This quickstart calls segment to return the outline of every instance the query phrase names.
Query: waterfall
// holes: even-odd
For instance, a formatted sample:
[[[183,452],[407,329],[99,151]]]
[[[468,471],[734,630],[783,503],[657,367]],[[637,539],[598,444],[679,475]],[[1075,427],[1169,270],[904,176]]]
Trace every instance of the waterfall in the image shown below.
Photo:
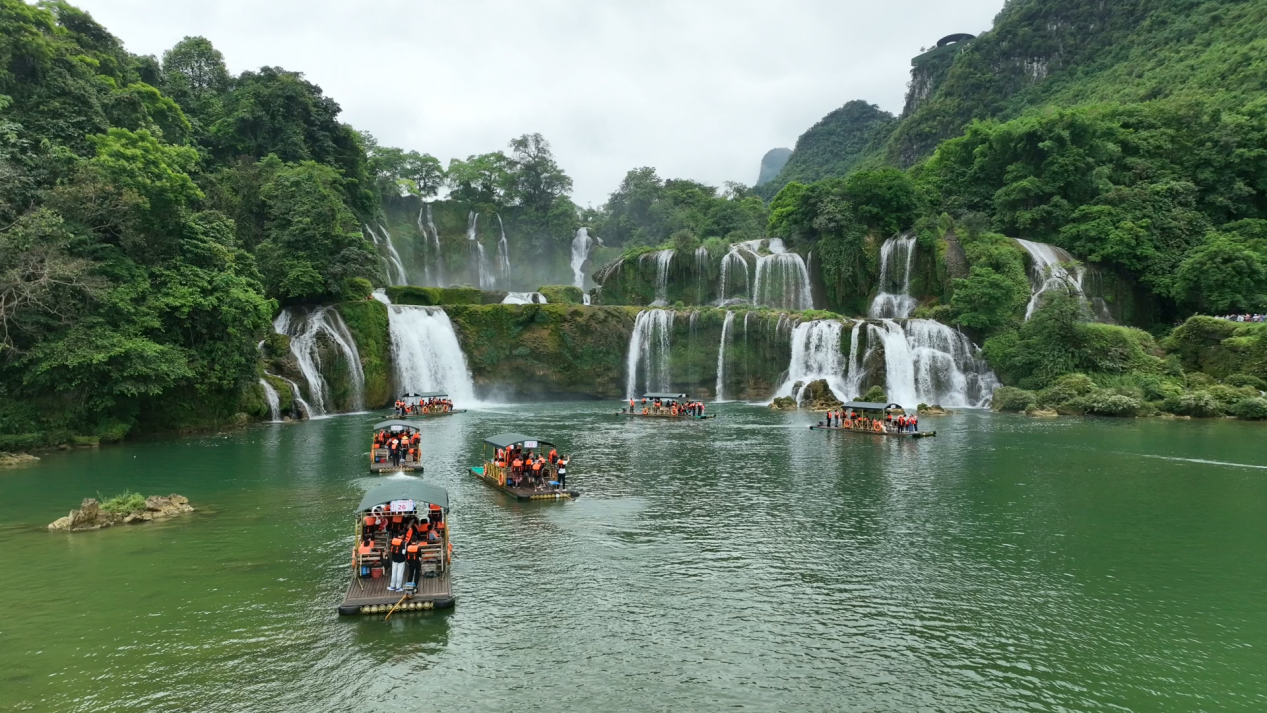
[[[494,288],[494,277],[489,269],[484,246],[478,241],[478,219],[480,215],[472,210],[468,215],[467,239],[469,247],[469,256],[472,281],[483,290],[490,290]]]
[[[640,395],[638,391],[638,370],[641,363],[644,375],[644,391],[667,391],[671,388],[670,349],[670,336],[675,314],[672,310],[651,309],[638,312],[631,338],[627,356],[627,377],[626,398],[636,398]]]
[[[588,261],[593,239],[589,236],[587,228],[582,227],[578,229],[572,242],[570,264],[573,274],[573,285],[584,290],[585,275],[583,271],[584,265]]]
[[[867,372],[865,368],[866,356],[870,355],[871,349],[860,357],[860,344],[863,327],[868,325],[861,321],[854,323],[851,333],[850,352],[848,358],[847,371],[844,391],[852,399],[860,398],[862,394],[862,384]]]
[[[292,411],[299,418],[310,418],[312,413],[311,405],[303,398],[300,388],[294,381],[284,377],[278,377],[287,382],[291,389],[293,402]]]
[[[259,382],[263,388],[266,400],[269,406],[270,412],[270,421],[275,423],[281,422],[280,403],[280,397],[275,388],[266,379],[260,378]]]
[[[901,325],[891,320],[869,325],[869,335],[878,339],[883,346],[886,372],[886,393],[889,401],[910,409],[922,403],[961,408],[987,407],[998,381],[976,348],[966,336],[951,327],[932,320],[907,320]]]
[[[695,267],[697,278],[696,303],[703,304],[706,302],[705,292],[708,264],[709,256],[707,248],[701,246],[695,250]]]
[[[390,298],[386,295],[386,291],[381,288],[373,290],[372,298],[386,305],[391,305],[392,303]]]
[[[442,286],[444,280],[443,269],[443,257],[441,253],[439,235],[433,220],[431,202],[426,202],[424,208],[420,208],[417,224],[423,239],[424,251],[426,264],[424,268],[425,276],[424,280],[428,286]],[[425,209],[426,223],[423,222],[423,213]]]
[[[393,245],[390,233],[381,223],[379,227],[381,234],[375,231],[370,225],[366,224],[363,229],[370,235],[375,245],[385,251],[385,255],[380,256],[388,280],[393,286],[408,285],[408,276],[399,254]]]
[[[389,308],[389,323],[392,357],[395,368],[396,386],[402,392],[422,393],[438,391],[447,392],[456,404],[467,405],[475,402],[473,381],[451,321],[443,309],[436,307],[394,305]]]
[[[498,219],[500,236],[497,251],[497,258],[498,264],[496,277],[500,282],[503,287],[509,286],[509,279],[511,275],[511,266],[509,256],[509,249],[503,223],[499,213],[496,214]]]
[[[840,348],[843,324],[836,320],[817,320],[798,324],[792,331],[792,351],[787,378],[776,393],[776,397],[792,396],[799,403],[804,386],[814,381],[825,379],[834,394],[842,401],[850,400],[844,379],[846,366]],[[801,383],[801,388],[796,388],[797,383]]]
[[[916,243],[916,237],[912,235],[903,235],[886,240],[881,247],[879,290],[869,309],[869,317],[876,319],[907,319],[918,305],[918,301],[910,295],[910,282]],[[896,269],[899,260],[901,264],[900,275]]]
[[[1025,320],[1028,321],[1041,302],[1041,295],[1054,289],[1068,290],[1079,297],[1083,297],[1083,286],[1084,270],[1074,265],[1071,271],[1065,267],[1076,261],[1067,251],[1053,245],[1020,239],[1015,240],[1031,257],[1029,276],[1031,284],[1031,298],[1026,309]]]
[[[725,372],[725,358],[728,336],[734,321],[734,312],[727,311],[724,321],[718,350],[717,371],[715,394],[715,401],[721,402],[725,400],[724,394]]]
[[[306,382],[310,401],[309,416],[322,416],[337,405],[332,403],[328,384],[321,372],[321,364],[318,341],[322,336],[336,348],[348,364],[352,390],[350,406],[355,412],[364,409],[364,396],[365,378],[356,344],[338,312],[334,308],[325,306],[306,313],[295,308],[288,308],[280,312],[274,323],[274,331],[291,337],[290,349]]]
[[[547,298],[540,292],[508,292],[506,297],[503,299],[502,304],[548,304]]]
[[[768,241],[768,248],[771,254],[766,256],[758,255],[752,294],[752,304],[756,306],[766,306],[778,309],[803,310],[813,309],[810,279],[806,264],[800,255],[785,250],[782,240],[775,238]]]
[[[654,255],[656,262],[655,298],[651,306],[662,307],[668,305],[667,292],[668,272],[676,250],[672,249],[666,249],[647,255]]]
[[[731,293],[729,289],[730,276],[734,270],[739,270],[743,276],[743,289],[742,293],[745,297],[749,295],[751,287],[748,271],[748,263],[738,252],[739,246],[732,246],[721,260],[720,273],[720,286],[718,304],[721,305],[726,303]]]

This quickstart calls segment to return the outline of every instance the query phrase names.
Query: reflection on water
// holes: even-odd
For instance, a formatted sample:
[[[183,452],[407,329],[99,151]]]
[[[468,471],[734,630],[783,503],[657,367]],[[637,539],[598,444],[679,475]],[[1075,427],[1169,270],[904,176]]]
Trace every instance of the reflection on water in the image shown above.
[[[1047,710],[1263,708],[1267,662],[1266,478],[1260,427],[1241,423],[1025,419],[974,413],[926,422],[939,436],[922,442],[808,431],[813,417],[727,403],[714,421],[673,425],[614,417],[614,406],[566,404],[478,411],[423,423],[426,479],[450,489],[455,540],[455,610],[340,619],[333,612],[347,585],[352,508],[381,477],[368,476],[366,449],[374,414],[266,427],[230,434],[50,455],[36,468],[0,474],[0,591],[8,613],[0,629],[0,709],[107,710],[381,710],[421,703],[442,710],[598,710],[803,709]],[[542,436],[576,457],[570,482],[585,493],[576,503],[521,503],[507,499],[465,472],[480,457],[482,437],[508,429]],[[125,491],[187,494],[201,511],[170,522],[67,536],[41,531],[85,496]]]

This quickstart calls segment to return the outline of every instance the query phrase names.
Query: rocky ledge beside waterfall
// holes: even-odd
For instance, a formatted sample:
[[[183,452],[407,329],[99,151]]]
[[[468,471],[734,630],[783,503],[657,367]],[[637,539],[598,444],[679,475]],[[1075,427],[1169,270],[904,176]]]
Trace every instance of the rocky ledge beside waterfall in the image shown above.
[[[72,510],[69,514],[48,525],[48,530],[54,532],[73,532],[95,530],[121,524],[135,524],[166,519],[194,511],[187,498],[179,495],[141,497],[133,494],[126,494],[100,502],[94,498],[83,499],[79,509]]]

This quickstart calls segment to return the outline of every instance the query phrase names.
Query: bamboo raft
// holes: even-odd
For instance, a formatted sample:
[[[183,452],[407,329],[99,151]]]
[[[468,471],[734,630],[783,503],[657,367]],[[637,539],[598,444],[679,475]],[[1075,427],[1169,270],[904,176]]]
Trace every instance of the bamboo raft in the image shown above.
[[[474,466],[469,469],[472,474],[490,486],[516,498],[520,501],[569,500],[580,498],[580,491],[556,489],[552,490],[538,490],[532,487],[515,487],[504,483],[491,472],[496,468],[488,469],[487,474],[485,466]]]
[[[402,418],[409,419],[422,419],[448,416],[467,413],[467,409],[456,409],[458,410],[445,411],[430,413],[423,413],[415,412],[407,414]]]
[[[416,452],[412,457],[407,453],[402,457],[398,465],[392,464],[389,457],[389,449],[372,447],[370,454],[370,472],[376,474],[388,472],[424,472],[424,466],[421,460],[421,452]],[[375,432],[385,430],[403,436],[411,435],[418,430],[414,425],[400,419],[393,419],[376,424],[373,429]]]
[[[627,410],[619,411],[615,415],[651,418],[664,418],[674,420],[704,420],[716,418],[716,414],[706,414],[702,416],[694,416],[687,414],[680,414],[675,416],[670,413],[651,413],[645,414],[634,412],[630,412]]]
[[[855,433],[862,435],[914,438],[927,438],[936,436],[936,431],[912,432],[891,432],[886,430],[880,431],[876,431],[869,429],[862,429],[854,428],[848,429],[841,427],[833,427],[814,425],[809,430],[820,431],[829,431]]]

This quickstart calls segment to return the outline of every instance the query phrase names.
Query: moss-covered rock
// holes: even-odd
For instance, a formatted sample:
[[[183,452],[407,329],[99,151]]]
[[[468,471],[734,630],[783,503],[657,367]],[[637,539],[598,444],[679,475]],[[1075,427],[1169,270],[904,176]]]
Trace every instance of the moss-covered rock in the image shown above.
[[[1012,387],[998,387],[994,392],[991,405],[993,410],[1003,412],[1024,412],[1037,404],[1037,397],[1035,392]]]
[[[578,305],[584,303],[584,293],[582,289],[571,285],[566,285],[562,286],[541,286],[538,291],[545,296],[549,303],[554,304],[571,304]]]
[[[336,308],[356,343],[365,379],[364,402],[366,408],[378,408],[386,406],[392,401],[392,381],[391,344],[387,306],[377,300],[370,299],[353,302],[339,303]]]
[[[1162,342],[1168,352],[1177,355],[1186,371],[1203,373],[1220,380],[1226,380],[1234,374],[1245,374],[1267,381],[1267,323],[1238,323],[1211,317],[1196,316],[1189,319],[1177,328]]]
[[[486,291],[471,287],[450,287],[446,288],[430,287],[398,286],[386,288],[385,293],[394,304],[425,306],[500,304],[507,294],[503,291]]]

